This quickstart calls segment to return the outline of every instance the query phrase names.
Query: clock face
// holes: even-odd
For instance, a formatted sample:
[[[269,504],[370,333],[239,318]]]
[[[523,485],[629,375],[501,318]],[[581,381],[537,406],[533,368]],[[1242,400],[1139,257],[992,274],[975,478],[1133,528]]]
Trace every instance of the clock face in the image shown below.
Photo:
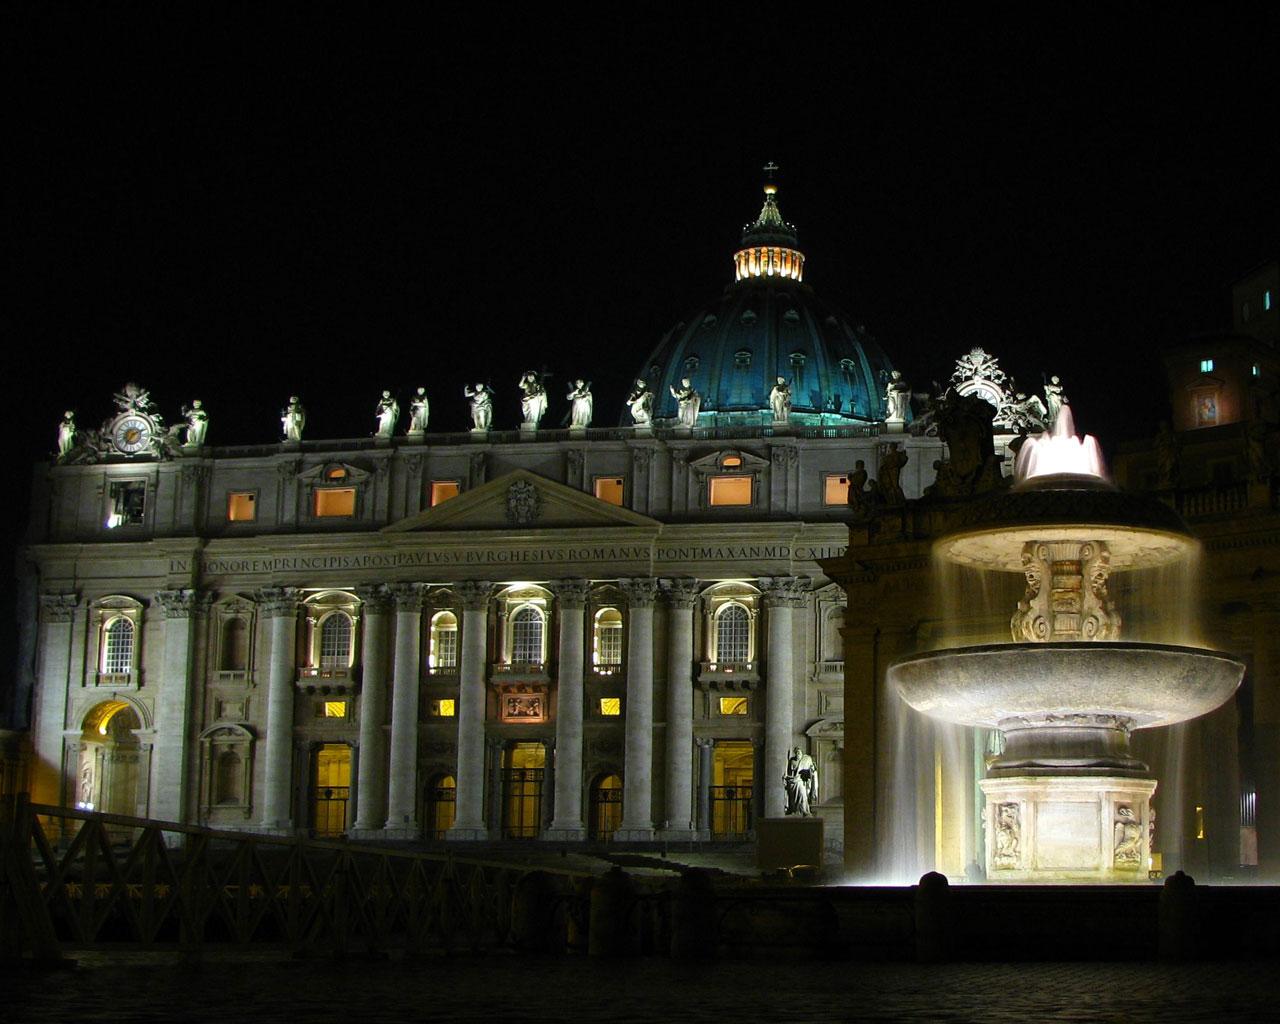
[[[118,450],[127,454],[134,454],[149,446],[152,434],[151,424],[145,419],[132,415],[124,417],[117,422],[112,433],[113,442]]]

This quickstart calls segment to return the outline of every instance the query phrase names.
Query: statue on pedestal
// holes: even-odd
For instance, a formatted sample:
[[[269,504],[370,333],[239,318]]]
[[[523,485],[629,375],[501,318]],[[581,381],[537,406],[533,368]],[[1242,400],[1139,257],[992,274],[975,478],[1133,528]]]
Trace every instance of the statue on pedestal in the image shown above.
[[[1046,430],[1052,430],[1062,406],[1069,404],[1059,377],[1054,375],[1046,380],[1043,387],[1045,399],[1044,404],[1045,408],[1044,425]]]
[[[790,752],[783,781],[787,799],[785,813],[789,816],[813,816],[813,808],[818,798],[818,774],[813,758],[798,747],[794,747]]]
[[[493,391],[487,384],[478,383],[473,386],[464,386],[464,394],[470,401],[470,407],[474,431],[489,431],[492,421]]]
[[[420,435],[424,433],[428,424],[429,412],[429,404],[424,387],[419,387],[410,402],[410,417],[407,435]]]
[[[286,407],[281,413],[281,419],[283,431],[283,440],[290,442],[301,442],[306,420],[305,410],[298,396],[291,396]]]
[[[522,393],[521,401],[522,419],[521,428],[525,430],[536,430],[547,408],[547,394],[540,375],[533,371],[526,371],[521,377],[518,385]]]
[[[774,424],[779,425],[787,423],[792,408],[792,397],[789,382],[783,376],[778,376],[774,385],[770,390],[768,398]]]
[[[1156,456],[1159,474],[1159,487],[1164,488],[1172,488],[1178,483],[1180,458],[1180,441],[1168,422],[1162,422],[1155,440]]]
[[[191,406],[182,405],[180,412],[186,422],[184,446],[189,447],[199,447],[203,446],[207,432],[208,424],[208,417],[200,399],[193,399]]]
[[[864,460],[858,459],[855,464],[855,470],[848,476],[848,490],[847,501],[850,508],[855,512],[860,511],[865,507],[867,498],[867,483],[869,474],[866,469]]]
[[[682,378],[679,387],[671,386],[670,391],[673,397],[677,398],[679,426],[683,428],[691,428],[696,426],[701,400],[701,394],[694,389],[689,378]]]
[[[652,416],[652,407],[654,395],[643,379],[637,379],[628,397],[627,401],[634,425],[645,428],[651,424]]]
[[[886,506],[902,506],[905,502],[905,495],[900,482],[901,471],[910,460],[904,449],[897,445],[886,445],[882,450],[878,468],[878,486],[881,499]]]
[[[391,438],[398,420],[400,411],[398,403],[392,396],[389,390],[384,390],[375,408],[375,415],[378,423],[374,436],[380,438]]]
[[[59,424],[57,434],[58,456],[63,459],[70,454],[75,445],[77,428],[74,419],[74,411],[67,410]]]
[[[570,402],[570,429],[584,429],[590,425],[593,411],[593,400],[590,383],[581,379],[576,379],[566,397]]]
[[[885,398],[886,412],[885,419],[888,424],[904,424],[909,413],[911,392],[910,385],[903,377],[899,370],[891,370],[886,383]]]

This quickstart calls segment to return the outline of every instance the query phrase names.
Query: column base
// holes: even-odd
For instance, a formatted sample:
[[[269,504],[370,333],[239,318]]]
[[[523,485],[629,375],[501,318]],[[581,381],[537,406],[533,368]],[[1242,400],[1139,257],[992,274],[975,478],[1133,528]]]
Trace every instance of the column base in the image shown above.
[[[561,825],[554,823],[543,833],[542,838],[551,842],[581,842],[586,840],[586,829],[579,825]]]
[[[449,841],[485,841],[490,838],[489,831],[486,827],[461,827],[455,825],[446,832],[445,839]]]
[[[384,839],[386,836],[383,828],[379,827],[357,826],[350,829],[347,834],[349,839],[358,842],[371,842]]]
[[[238,830],[247,832],[270,836],[279,836],[292,837],[298,834],[300,830],[294,828],[291,823],[286,822],[282,823],[266,823],[246,826]]]
[[[381,835],[384,839],[392,841],[410,841],[422,839],[422,830],[415,822],[401,822],[393,825],[389,824],[381,830]]]
[[[697,840],[698,836],[698,832],[690,827],[672,828],[667,827],[659,830],[657,834],[658,839],[668,842],[692,842]]]
[[[638,828],[632,827],[623,827],[616,830],[613,834],[613,842],[651,842],[655,840],[655,831],[651,826]]]

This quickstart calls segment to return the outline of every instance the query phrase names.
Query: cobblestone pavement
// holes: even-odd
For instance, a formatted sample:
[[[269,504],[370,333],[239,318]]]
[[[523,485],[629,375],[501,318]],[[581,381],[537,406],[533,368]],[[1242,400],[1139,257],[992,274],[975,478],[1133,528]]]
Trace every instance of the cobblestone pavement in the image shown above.
[[[257,959],[214,953],[198,966],[183,966],[164,954],[83,954],[75,971],[9,976],[0,1019],[30,1024],[82,1021],[178,1021],[182,1024],[288,1021],[303,1024],[331,1021],[371,1024],[398,1021],[560,1021],[625,1023],[766,1021],[777,1024],[808,1022],[1162,1022],[1274,1022],[1280,1018],[1280,966],[1273,962],[1176,966],[1156,964],[876,965],[835,962],[724,962],[701,966],[658,958],[612,962],[580,957],[518,957],[510,954],[434,959],[417,962],[295,961],[271,953]]]

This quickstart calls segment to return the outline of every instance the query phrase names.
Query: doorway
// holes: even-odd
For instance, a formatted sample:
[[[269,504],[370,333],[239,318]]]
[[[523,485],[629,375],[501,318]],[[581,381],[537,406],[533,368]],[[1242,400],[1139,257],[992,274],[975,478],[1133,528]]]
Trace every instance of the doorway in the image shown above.
[[[747,838],[753,827],[754,763],[754,747],[750,741],[732,740],[717,740],[714,746],[712,766],[711,803],[711,829],[713,838],[721,840],[742,840]]]

